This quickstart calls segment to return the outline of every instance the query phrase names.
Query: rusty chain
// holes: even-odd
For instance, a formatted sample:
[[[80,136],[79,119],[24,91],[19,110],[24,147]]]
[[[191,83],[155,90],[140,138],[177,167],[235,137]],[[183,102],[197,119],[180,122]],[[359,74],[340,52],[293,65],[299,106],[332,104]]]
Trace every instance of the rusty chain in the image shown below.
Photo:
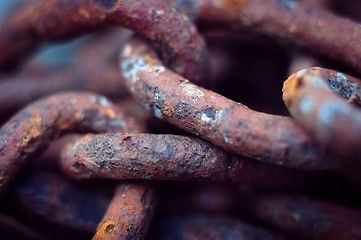
[[[361,52],[359,19],[354,9],[361,6],[356,0],[343,3],[332,0],[162,0],[140,1],[118,0],[33,0],[19,1],[0,22],[0,104],[2,125],[0,131],[0,239],[45,239],[243,239],[359,239],[361,235],[359,222],[361,193],[361,183],[359,179],[361,152],[361,81]],[[64,50],[66,56],[63,62],[56,55],[53,62],[32,56],[46,45],[76,39],[87,34],[92,34]],[[269,112],[255,106],[264,104],[273,87],[278,88],[277,96],[283,99],[287,112],[277,99],[270,103],[277,110]],[[240,94],[239,98],[227,94],[249,86],[258,92]],[[228,87],[228,77],[238,79]],[[256,80],[258,73],[264,81]]]

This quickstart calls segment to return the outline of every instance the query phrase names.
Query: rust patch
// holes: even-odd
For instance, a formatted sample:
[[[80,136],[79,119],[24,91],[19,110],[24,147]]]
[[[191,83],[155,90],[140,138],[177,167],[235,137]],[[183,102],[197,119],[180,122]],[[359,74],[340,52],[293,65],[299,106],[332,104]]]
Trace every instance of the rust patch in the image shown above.
[[[283,92],[283,98],[291,114],[299,124],[301,124],[316,140],[320,144],[327,146],[330,150],[338,155],[340,154],[349,159],[356,159],[361,153],[360,151],[361,147],[359,139],[361,130],[361,113],[360,108],[350,104],[350,97],[358,104],[361,93],[360,80],[354,78],[336,71],[320,68],[310,68],[298,72],[289,77],[284,83]]]
[[[307,185],[307,181],[314,182],[315,177],[311,174],[264,163],[243,157],[231,154],[203,140],[192,137],[169,135],[141,134],[101,134],[97,135],[87,135],[79,139],[71,146],[63,150],[62,163],[63,168],[68,175],[78,179],[101,178],[118,180],[133,179],[144,179],[182,181],[205,181],[249,183],[276,186],[284,186]],[[112,145],[112,155],[107,154],[106,150],[108,145]],[[95,143],[102,143],[99,149]],[[107,169],[101,166],[106,165]]]
[[[245,3],[244,4],[244,0],[222,0],[222,7],[227,10],[234,13],[237,13],[242,10],[243,7]]]
[[[154,91],[148,90],[157,88],[157,92],[162,93],[162,104],[172,111],[171,115],[162,108],[156,114],[175,126],[206,139],[219,146],[238,154],[273,163],[296,167],[305,168],[325,168],[322,148],[318,149],[316,145],[308,135],[295,123],[289,118],[265,114],[253,111],[242,105],[234,102],[213,92],[200,87],[185,80],[179,81],[182,77],[165,68],[163,72],[157,73],[150,71],[140,71],[135,74],[138,81],[134,82],[126,70],[122,73],[127,82],[128,87],[136,98],[151,110],[151,107],[156,105],[158,100],[154,98]],[[124,47],[130,51],[122,51],[121,62],[126,62],[130,59],[145,59],[144,56],[148,56],[146,64],[161,66],[160,61],[152,50],[143,42],[138,39],[133,39]],[[314,144],[314,151],[304,152],[304,143]],[[239,128],[238,122],[251,123],[253,124],[244,124]],[[147,86],[145,91],[143,86]],[[287,149],[287,157],[285,152]]]
[[[84,92],[82,93],[64,93],[52,96],[38,101],[30,105],[21,111],[10,120],[6,124],[2,126],[1,131],[11,133],[7,135],[0,135],[1,148],[0,161],[0,168],[7,171],[10,180],[7,183],[12,181],[24,164],[26,159],[34,153],[46,146],[50,140],[55,138],[66,131],[83,131],[100,132],[123,131],[131,132],[141,129],[140,126],[131,119],[126,117],[121,109],[111,103],[104,97],[89,93]],[[3,184],[0,189],[0,194],[4,193],[8,184]]]

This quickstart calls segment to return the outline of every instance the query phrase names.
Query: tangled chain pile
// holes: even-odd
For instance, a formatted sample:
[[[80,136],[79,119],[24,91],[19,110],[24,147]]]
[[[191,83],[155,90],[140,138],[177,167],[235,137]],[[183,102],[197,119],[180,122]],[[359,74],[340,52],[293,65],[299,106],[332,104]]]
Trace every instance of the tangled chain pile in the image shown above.
[[[356,0],[345,2],[333,0],[160,0],[137,1],[120,0],[20,0],[0,23],[0,105],[2,126],[0,132],[0,239],[90,239],[167,239],[361,239],[361,161],[361,81],[361,31],[358,14],[361,4]],[[42,47],[57,42],[72,40],[87,35],[50,58],[33,57]]]

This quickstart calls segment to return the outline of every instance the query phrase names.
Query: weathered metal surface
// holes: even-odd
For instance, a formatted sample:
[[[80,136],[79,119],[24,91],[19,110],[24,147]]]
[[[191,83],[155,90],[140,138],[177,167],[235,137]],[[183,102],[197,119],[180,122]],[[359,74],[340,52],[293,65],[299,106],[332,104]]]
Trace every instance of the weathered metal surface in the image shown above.
[[[290,76],[284,84],[283,91],[283,98],[287,106],[293,117],[299,123],[319,142],[328,146],[330,150],[335,151],[345,156],[357,158],[361,155],[361,146],[360,142],[361,134],[361,111],[358,106],[361,104],[361,81],[340,72],[319,68],[310,68],[298,72]]]
[[[359,111],[361,93],[359,82],[341,72],[357,75],[361,71],[358,17],[357,8],[361,6],[359,1],[309,0],[164,0],[139,1],[121,0],[29,0],[15,7],[0,25],[0,78],[9,80],[0,84],[1,122],[11,116],[2,109],[14,110],[26,103],[31,105],[3,125],[0,133],[0,195],[5,191],[27,160],[34,159],[25,169],[31,177],[20,178],[0,201],[0,211],[23,222],[14,224],[0,216],[0,227],[19,228],[18,235],[30,233],[23,223],[43,235],[52,239],[110,239],[256,239],[280,239],[277,234],[292,239],[356,239],[360,238],[360,150],[358,142],[361,118]],[[33,61],[17,69],[30,53],[49,43],[71,39],[110,26],[126,26],[145,39],[132,40],[123,47],[124,39],[98,37],[72,52],[59,54],[72,59],[61,68],[56,68],[49,62]],[[150,111],[140,110],[131,99],[117,103],[125,109],[120,110],[105,98],[90,93],[58,95],[30,104],[34,99],[57,91],[69,89],[87,89],[113,96],[118,101],[123,77],[136,101]],[[62,151],[64,173],[79,180],[98,178],[109,180],[90,180],[105,183],[116,181],[109,186],[90,184],[90,188],[66,181],[60,176],[39,173],[39,169],[63,174],[57,169]],[[287,74],[316,64],[337,70],[310,69],[295,73],[284,86],[284,98],[293,117],[278,116],[288,114],[280,96],[282,81]],[[146,236],[158,201],[157,180],[166,186],[151,234]],[[49,141],[65,132],[80,132],[88,134],[64,139],[67,148]],[[96,204],[104,200],[103,190],[96,186],[117,188],[111,204]],[[53,149],[36,161],[36,153],[50,143]],[[211,50],[207,57],[204,41],[190,21],[198,25]],[[187,81],[207,80],[206,89]],[[319,202],[305,198],[309,193],[326,200]],[[243,103],[259,111],[277,114],[272,115],[254,111],[230,99]],[[275,235],[263,231],[263,227],[274,230]],[[335,14],[343,14],[354,20],[347,20]],[[294,197],[286,195],[285,191],[299,194]],[[1,231],[0,238],[5,238],[8,231]],[[276,191],[282,191],[285,195],[271,195]],[[237,220],[254,223],[257,228]],[[208,68],[211,77],[205,80]],[[304,53],[307,58],[296,58]],[[20,70],[11,76],[11,70]],[[119,64],[116,55],[121,54]],[[128,115],[136,115],[135,121]],[[333,203],[345,203],[344,207]]]
[[[290,169],[280,166],[264,163],[229,153],[206,141],[193,137],[172,135],[138,134],[100,134],[80,137],[65,149],[62,156],[62,165],[64,170],[69,176],[80,179],[103,178],[120,180],[131,179],[143,179],[185,181],[203,181],[243,183],[248,183],[272,186],[294,187],[312,185],[324,179],[322,172],[312,172]]]
[[[11,180],[17,175],[28,156],[38,151],[48,143],[52,139],[67,131],[79,131],[108,132],[113,130],[117,131],[122,130],[126,132],[131,132],[139,127],[133,120],[124,121],[125,116],[120,108],[114,105],[105,97],[94,94],[85,93],[65,93],[49,97],[38,101],[28,106],[17,114],[0,129],[0,194],[3,194]]]
[[[214,144],[238,154],[273,163],[287,166],[303,168],[327,168],[333,164],[325,161],[322,151],[318,149],[311,137],[289,118],[256,112],[239,103],[232,101],[218,94],[193,84],[184,78],[170,71],[162,65],[151,48],[139,40],[134,39],[124,46],[121,58],[121,65],[122,73],[132,94],[148,109],[152,111],[159,118],[163,119],[180,128],[210,141]]]
[[[156,190],[152,187],[146,184],[126,183],[122,183],[117,186],[114,197],[109,205],[105,215],[98,225],[97,231],[93,239],[99,240],[104,239],[108,240],[112,239],[116,240],[121,239],[144,239],[146,235],[155,211],[157,197]]]
[[[234,30],[244,30],[274,39],[278,41],[292,43],[309,49],[314,52],[321,54],[345,63],[361,73],[361,47],[358,39],[361,37],[361,30],[358,24],[346,18],[342,18],[328,11],[325,11],[319,7],[328,7],[327,2],[316,4],[306,0],[301,1],[295,0],[271,0],[267,1],[261,0],[198,0],[176,1],[170,0],[176,6],[200,22],[208,25],[212,27],[223,28],[228,28]]]
[[[19,60],[44,43],[69,39],[87,33],[96,31],[106,27],[115,26],[124,26],[132,29],[147,39],[151,41],[152,45],[157,48],[168,66],[177,72],[195,81],[199,81],[205,77],[207,64],[207,60],[204,41],[186,16],[181,14],[175,9],[161,0],[136,1],[126,0],[79,0],[75,2],[70,0],[37,1],[27,1],[5,20],[1,26],[0,45],[1,52],[0,59],[0,69],[11,67]]]

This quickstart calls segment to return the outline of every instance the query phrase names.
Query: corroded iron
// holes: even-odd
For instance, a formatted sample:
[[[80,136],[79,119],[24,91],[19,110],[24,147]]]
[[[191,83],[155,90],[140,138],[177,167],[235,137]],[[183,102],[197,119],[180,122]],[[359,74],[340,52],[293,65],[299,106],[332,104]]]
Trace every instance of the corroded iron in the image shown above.
[[[88,135],[80,137],[65,148],[62,157],[62,166],[66,173],[73,178],[81,179],[100,178],[121,180],[134,179],[168,180],[177,181],[202,181],[257,184],[263,185],[285,187],[310,186],[323,179],[321,172],[313,173],[260,162],[244,157],[232,154],[221,149],[206,141],[197,138],[173,135],[137,134],[113,134]]]
[[[116,186],[115,194],[109,206],[105,215],[99,224],[95,236],[92,238],[96,240],[105,239],[143,239],[147,233],[153,216],[155,211],[157,194],[155,189],[148,185],[144,184],[127,183],[123,183]]]
[[[361,63],[359,1],[315,0],[163,0],[138,1],[122,0],[18,0],[6,17],[0,17],[0,121],[5,121],[0,129],[0,238],[56,239],[144,239],[360,239],[360,172],[361,92],[360,83]],[[26,62],[28,56],[44,46],[60,41],[67,41],[100,30],[88,41],[84,41],[69,51],[61,53],[67,60],[55,55],[49,58],[57,64],[37,59]],[[284,84],[283,95],[287,108],[283,105],[280,91],[286,75],[291,75]],[[69,132],[75,132],[58,142],[51,141]],[[66,90],[85,90],[90,92],[57,93]],[[3,11],[2,4],[6,1],[0,1],[0,15]],[[112,103],[105,97],[111,97],[117,104]],[[203,38],[208,42],[209,55]],[[323,200],[315,200],[308,196],[315,196]],[[28,106],[11,116],[16,111],[28,104]],[[42,154],[49,144],[48,153]],[[64,179],[64,174],[74,180]]]
[[[318,149],[313,139],[290,118],[256,112],[241,104],[228,99],[216,93],[198,86],[169,70],[163,65],[150,47],[140,40],[134,39],[125,45],[121,57],[121,70],[130,91],[148,109],[152,110],[157,117],[168,121],[175,126],[208,140],[217,145],[238,154],[268,162],[287,166],[303,168],[326,168],[330,164],[325,161],[322,150]]]
[[[283,91],[283,98],[287,106],[293,117],[299,123],[318,141],[326,145],[333,150],[345,156],[357,158],[361,155],[361,146],[360,142],[361,132],[361,111],[358,106],[361,104],[361,81],[343,73],[326,69],[318,68],[310,68],[298,72],[290,76],[284,84]]]
[[[130,132],[140,127],[133,121],[129,119],[130,126],[124,120],[125,116],[120,108],[111,103],[107,98],[99,95],[83,92],[85,93],[65,93],[49,97],[38,101],[28,106],[17,114],[4,125],[0,128],[0,192],[2,195],[10,183],[15,177],[29,156],[35,153],[48,144],[50,140],[56,138],[62,133],[72,131],[76,131],[109,132],[122,130],[126,132]]]
[[[168,4],[160,0],[140,1],[118,0],[81,0],[76,2],[69,0],[58,0],[44,1],[35,0],[26,1],[9,16],[0,27],[0,48],[3,52],[0,56],[0,69],[11,67],[20,59],[42,45],[47,42],[69,39],[112,26],[124,26],[132,29],[150,41],[159,51],[164,59],[172,69],[186,76],[195,81],[199,81],[204,77],[207,61],[204,41],[195,28],[186,17]],[[172,35],[169,29],[176,33]]]

